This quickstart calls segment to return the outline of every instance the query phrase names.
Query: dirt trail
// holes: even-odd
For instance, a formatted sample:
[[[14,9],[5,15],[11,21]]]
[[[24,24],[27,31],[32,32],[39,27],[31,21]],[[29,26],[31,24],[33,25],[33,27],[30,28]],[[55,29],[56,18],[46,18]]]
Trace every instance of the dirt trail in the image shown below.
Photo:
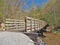
[[[60,45],[60,35],[59,35],[52,33],[46,33],[45,36],[46,34],[46,38],[43,38],[41,39],[47,43],[47,45]]]

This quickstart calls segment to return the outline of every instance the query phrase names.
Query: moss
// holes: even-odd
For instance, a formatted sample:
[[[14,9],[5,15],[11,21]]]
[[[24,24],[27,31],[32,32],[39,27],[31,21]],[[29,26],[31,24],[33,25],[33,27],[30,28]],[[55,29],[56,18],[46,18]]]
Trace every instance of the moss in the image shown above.
[[[56,34],[60,34],[60,31],[56,31]]]

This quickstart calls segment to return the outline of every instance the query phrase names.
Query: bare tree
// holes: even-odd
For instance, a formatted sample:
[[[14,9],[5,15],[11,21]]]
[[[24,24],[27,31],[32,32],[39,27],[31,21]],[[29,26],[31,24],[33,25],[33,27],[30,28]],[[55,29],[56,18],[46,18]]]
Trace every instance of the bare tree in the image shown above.
[[[20,10],[20,0],[6,0],[6,9],[7,7],[6,12],[7,14],[5,15],[9,17],[7,18],[14,18],[14,16],[18,17],[15,15],[18,15],[18,11]]]

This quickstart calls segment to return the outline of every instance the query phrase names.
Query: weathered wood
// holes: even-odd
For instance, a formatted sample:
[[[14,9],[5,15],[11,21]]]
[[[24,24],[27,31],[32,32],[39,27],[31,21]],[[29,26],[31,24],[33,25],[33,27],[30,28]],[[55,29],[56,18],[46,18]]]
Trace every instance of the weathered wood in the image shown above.
[[[31,20],[31,32],[32,30],[32,18]]]
[[[25,16],[25,32],[27,32],[27,18]]]
[[[18,30],[22,31],[22,30],[26,32],[30,31],[33,32],[31,31],[36,31],[42,28],[46,25],[46,22],[41,20],[36,19],[29,17],[25,17],[25,19],[23,20],[11,19],[6,19],[5,26],[7,31],[8,30]]]
[[[8,31],[24,31],[25,29],[25,24],[24,20],[20,20],[14,19],[6,19],[5,25],[5,29]]]

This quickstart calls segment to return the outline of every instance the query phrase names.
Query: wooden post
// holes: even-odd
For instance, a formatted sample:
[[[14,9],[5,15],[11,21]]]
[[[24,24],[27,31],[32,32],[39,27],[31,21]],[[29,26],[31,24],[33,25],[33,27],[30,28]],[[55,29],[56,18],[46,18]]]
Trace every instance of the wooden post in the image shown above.
[[[38,19],[37,21],[37,31],[38,29]]]
[[[35,18],[34,21],[34,29],[36,32],[35,25]]]
[[[27,18],[25,16],[25,32],[27,32]]]
[[[37,21],[37,31],[38,29],[38,19]]]
[[[40,20],[39,22],[39,30],[40,28]]]
[[[30,24],[31,28],[31,32],[32,30],[32,17],[31,20],[31,24],[30,22],[31,26]]]

